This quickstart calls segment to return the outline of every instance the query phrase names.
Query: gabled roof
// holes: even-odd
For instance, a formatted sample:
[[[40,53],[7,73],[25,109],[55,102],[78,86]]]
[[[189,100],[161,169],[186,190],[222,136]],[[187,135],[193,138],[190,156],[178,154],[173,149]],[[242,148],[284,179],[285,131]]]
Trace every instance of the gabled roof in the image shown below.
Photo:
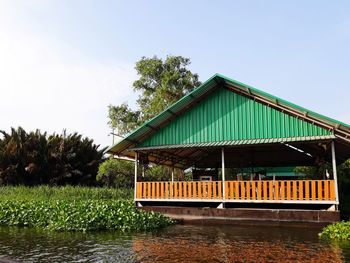
[[[157,131],[179,115],[209,95],[218,88],[227,87],[234,91],[286,113],[307,121],[326,129],[333,131],[334,136],[345,141],[350,143],[350,126],[344,123],[325,116],[312,111],[267,93],[245,84],[219,74],[215,74],[200,86],[185,96],[158,115],[151,119],[119,141],[114,145],[110,147],[105,151],[108,153],[132,157],[134,154],[130,149],[134,148],[141,142],[148,138]]]

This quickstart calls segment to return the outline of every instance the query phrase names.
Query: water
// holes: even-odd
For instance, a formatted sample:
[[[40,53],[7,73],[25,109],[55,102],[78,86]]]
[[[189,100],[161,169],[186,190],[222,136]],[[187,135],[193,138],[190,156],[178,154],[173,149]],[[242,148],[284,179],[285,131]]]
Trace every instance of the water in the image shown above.
[[[350,242],[328,242],[320,240],[317,235],[320,230],[320,226],[308,225],[301,226],[249,225],[223,226],[205,226],[177,225],[162,230],[150,233],[124,234],[110,232],[78,233],[47,232],[42,230],[26,228],[14,228],[4,227],[0,228],[0,256],[22,262],[343,262],[350,261]]]

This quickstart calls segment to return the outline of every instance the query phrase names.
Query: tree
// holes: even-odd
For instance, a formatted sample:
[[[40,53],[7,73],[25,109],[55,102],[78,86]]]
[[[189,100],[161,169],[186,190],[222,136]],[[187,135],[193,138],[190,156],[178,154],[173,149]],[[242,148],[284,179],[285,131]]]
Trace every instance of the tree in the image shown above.
[[[125,188],[129,188],[133,186],[134,180],[134,163],[126,160],[112,159],[108,159],[102,163],[99,167],[97,177],[97,181],[108,187]]]
[[[103,159],[104,149],[97,149],[100,147],[94,144],[92,140],[85,138],[76,133],[67,136],[54,134],[49,136],[47,133],[42,133],[38,130],[28,133],[20,127],[17,129],[12,128],[10,133],[1,130],[2,138],[0,136],[0,183],[6,185],[16,185],[20,184],[27,185],[36,185],[40,184],[59,185],[71,184],[72,185],[92,185],[96,184],[96,176],[99,165]]]
[[[135,68],[139,77],[133,84],[133,88],[135,92],[141,92],[137,102],[138,110],[133,110],[125,103],[118,106],[109,105],[109,124],[111,128],[116,129],[120,135],[124,135],[134,129],[141,124],[161,112],[188,93],[201,84],[198,79],[198,75],[191,72],[187,68],[190,64],[190,59],[179,56],[167,56],[164,61],[155,56],[151,58],[142,57],[136,64]]]

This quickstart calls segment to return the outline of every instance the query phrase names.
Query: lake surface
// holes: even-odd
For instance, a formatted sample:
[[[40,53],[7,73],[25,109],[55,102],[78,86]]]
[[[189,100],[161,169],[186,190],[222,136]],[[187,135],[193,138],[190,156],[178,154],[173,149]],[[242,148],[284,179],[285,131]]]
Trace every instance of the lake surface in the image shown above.
[[[310,225],[298,226],[256,225],[210,226],[177,225],[162,230],[150,233],[124,234],[109,232],[81,233],[63,233],[24,228],[0,227],[0,256],[20,262],[343,262],[350,261],[350,242],[339,243],[322,241],[318,237],[320,226]]]

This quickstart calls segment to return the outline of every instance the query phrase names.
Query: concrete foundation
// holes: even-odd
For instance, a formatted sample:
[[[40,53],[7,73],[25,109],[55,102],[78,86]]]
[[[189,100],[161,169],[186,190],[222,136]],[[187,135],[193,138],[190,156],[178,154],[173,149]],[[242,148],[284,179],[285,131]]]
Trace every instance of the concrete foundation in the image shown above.
[[[324,223],[332,223],[340,220],[340,216],[339,211],[311,210],[276,209],[238,208],[225,208],[225,209],[205,207],[182,207],[160,206],[145,206],[141,208],[142,210],[159,212],[171,218],[184,222],[193,223],[214,222],[228,224],[233,223],[237,223],[237,221],[259,221],[282,222],[301,222]]]

